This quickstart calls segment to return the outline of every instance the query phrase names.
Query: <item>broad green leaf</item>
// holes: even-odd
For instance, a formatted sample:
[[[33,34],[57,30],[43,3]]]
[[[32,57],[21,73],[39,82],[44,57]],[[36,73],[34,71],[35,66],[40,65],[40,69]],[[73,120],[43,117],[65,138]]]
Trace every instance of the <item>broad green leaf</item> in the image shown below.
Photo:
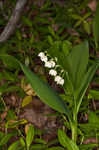
[[[98,48],[99,36],[99,2],[98,2],[96,10],[96,12],[93,23],[93,33],[95,41],[96,47],[97,48]]]
[[[52,89],[49,85],[42,80],[40,80],[40,78],[32,72],[31,72],[29,68],[24,65],[21,64],[21,67],[23,71],[31,85],[31,86],[36,93],[44,103],[45,103],[54,109],[62,113],[64,113],[68,115],[69,117],[69,112],[61,98],[59,97],[57,93],[53,90]]]
[[[29,104],[32,100],[32,96],[27,96],[23,99],[22,103],[22,107],[24,107]]]
[[[18,141],[15,142],[9,146],[8,150],[18,150],[18,146],[20,146],[20,142]]]
[[[78,146],[66,135],[64,131],[59,129],[58,132],[58,138],[61,145],[69,150],[79,150]]]
[[[3,136],[3,137],[0,142],[0,146],[2,146],[6,144],[13,135],[14,134],[9,134],[11,133],[8,134]]]
[[[80,85],[82,81],[84,73],[85,73],[88,62],[89,52],[88,42],[86,41],[84,42],[83,43],[78,45],[74,47],[68,57],[66,57],[66,59],[64,61],[64,66],[68,72],[73,85],[75,90],[78,88],[79,88]]]
[[[34,137],[34,129],[33,125],[30,125],[26,136],[26,141],[27,149],[28,149],[33,141]]]
[[[97,63],[95,63],[88,69],[87,74],[86,72],[84,76],[80,87],[76,94],[77,94],[76,97],[77,95],[76,100],[78,102],[77,107],[77,111],[76,109],[77,113],[78,113],[80,105],[81,105],[82,100],[89,85],[89,84],[91,81],[96,71],[99,66],[99,64]]]

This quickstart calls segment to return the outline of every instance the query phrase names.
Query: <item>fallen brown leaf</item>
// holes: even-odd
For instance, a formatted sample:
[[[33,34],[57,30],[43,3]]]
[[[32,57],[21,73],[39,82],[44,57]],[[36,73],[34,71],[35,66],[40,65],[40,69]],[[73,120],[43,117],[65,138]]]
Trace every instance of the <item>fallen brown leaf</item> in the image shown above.
[[[25,119],[29,122],[33,124],[37,127],[40,128],[44,127],[45,124],[47,120],[47,117],[42,115],[43,114],[37,113],[32,109],[25,109],[24,113],[20,116],[20,118],[24,118]]]

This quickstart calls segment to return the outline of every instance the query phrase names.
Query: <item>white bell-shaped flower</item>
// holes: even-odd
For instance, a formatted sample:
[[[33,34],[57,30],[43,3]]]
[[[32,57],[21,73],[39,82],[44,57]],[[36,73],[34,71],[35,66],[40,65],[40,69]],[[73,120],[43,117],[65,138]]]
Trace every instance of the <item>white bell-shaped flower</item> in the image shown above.
[[[46,61],[45,63],[45,67],[50,68],[52,68],[52,66],[50,62],[51,61]]]
[[[45,64],[48,60],[47,56],[43,56],[42,58],[41,56],[41,61],[45,62]]]
[[[52,60],[48,61],[52,64],[51,65],[52,68],[55,67],[55,62]]]
[[[42,58],[43,57],[45,56],[44,52],[41,52],[37,55]]]
[[[41,61],[45,62],[49,61],[48,60],[47,56],[45,56],[44,52],[41,52],[37,55],[40,57]]]
[[[55,82],[58,84],[63,85],[64,83],[64,79],[62,77],[58,76],[55,77]]]
[[[60,85],[63,85],[64,83],[64,79],[61,79],[60,81]]]
[[[61,78],[60,76],[56,76],[55,78],[55,82],[60,83],[58,82],[62,79]]]
[[[58,75],[57,74],[56,70],[52,69],[49,71],[49,73],[50,75],[54,76]]]

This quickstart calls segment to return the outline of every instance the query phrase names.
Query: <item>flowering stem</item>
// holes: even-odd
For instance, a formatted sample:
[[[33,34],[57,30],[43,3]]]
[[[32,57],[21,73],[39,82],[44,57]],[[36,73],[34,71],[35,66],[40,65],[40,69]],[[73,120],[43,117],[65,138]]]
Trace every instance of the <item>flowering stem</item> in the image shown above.
[[[72,139],[76,144],[77,138],[77,116],[74,115],[73,118],[72,131]]]
[[[74,142],[75,144],[77,140],[77,116],[76,105],[76,101],[73,97],[74,102],[74,106],[73,115],[73,121],[71,129],[72,131],[72,139]]]

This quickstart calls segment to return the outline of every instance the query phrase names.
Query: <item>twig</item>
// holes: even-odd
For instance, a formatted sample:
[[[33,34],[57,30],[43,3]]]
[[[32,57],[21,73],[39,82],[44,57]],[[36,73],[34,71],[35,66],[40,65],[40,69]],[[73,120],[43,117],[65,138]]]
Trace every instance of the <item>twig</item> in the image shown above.
[[[15,29],[21,15],[21,13],[27,1],[28,0],[18,0],[16,4],[15,8],[10,19],[9,19],[8,23],[4,29],[0,36],[0,43],[5,42],[10,36],[11,35],[12,35]]]

